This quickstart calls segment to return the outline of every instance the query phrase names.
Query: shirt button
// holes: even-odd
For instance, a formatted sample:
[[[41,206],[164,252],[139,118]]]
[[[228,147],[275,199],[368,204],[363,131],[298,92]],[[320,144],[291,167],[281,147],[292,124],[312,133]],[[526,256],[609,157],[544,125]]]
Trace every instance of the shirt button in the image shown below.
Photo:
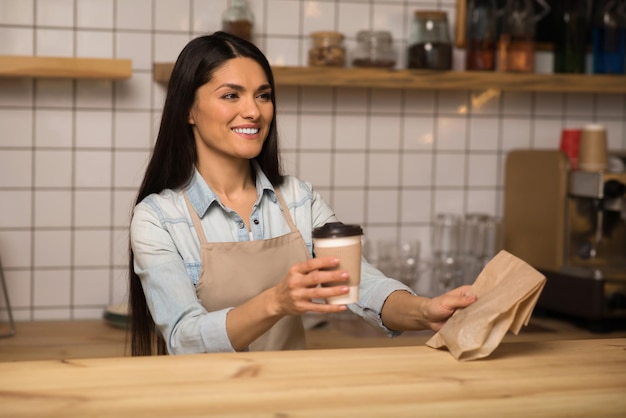
[[[259,220],[258,219],[254,219],[253,221],[255,225],[258,225],[259,224]]]
[[[243,229],[245,227],[245,223],[243,222],[239,222],[238,225],[239,229]]]

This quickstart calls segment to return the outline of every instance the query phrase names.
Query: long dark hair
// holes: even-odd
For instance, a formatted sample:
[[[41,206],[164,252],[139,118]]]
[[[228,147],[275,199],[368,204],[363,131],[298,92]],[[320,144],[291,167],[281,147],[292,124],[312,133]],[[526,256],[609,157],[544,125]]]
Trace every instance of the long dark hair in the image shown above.
[[[210,35],[198,37],[192,40],[183,48],[174,66],[169,82],[158,135],[153,152],[135,202],[137,204],[150,194],[158,193],[165,189],[177,189],[185,186],[191,179],[197,158],[197,152],[193,133],[188,121],[189,112],[194,102],[197,89],[211,80],[213,73],[230,59],[241,57],[253,59],[262,67],[271,87],[271,100],[274,105],[274,113],[267,138],[260,153],[255,159],[272,184],[279,187],[283,180],[280,161],[276,123],[275,83],[270,65],[261,51],[250,42],[223,32],[216,32]],[[167,353],[165,340],[155,329],[154,321],[149,311],[139,277],[134,270],[134,255],[131,247],[129,251],[129,272],[131,352],[133,356]]]

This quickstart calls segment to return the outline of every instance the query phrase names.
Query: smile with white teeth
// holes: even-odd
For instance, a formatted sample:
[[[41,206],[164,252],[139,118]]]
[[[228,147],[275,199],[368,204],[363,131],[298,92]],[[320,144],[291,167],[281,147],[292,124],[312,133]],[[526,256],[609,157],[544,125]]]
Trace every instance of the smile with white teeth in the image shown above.
[[[232,130],[237,133],[245,134],[250,135],[256,134],[260,131],[259,130],[258,128],[233,128]]]

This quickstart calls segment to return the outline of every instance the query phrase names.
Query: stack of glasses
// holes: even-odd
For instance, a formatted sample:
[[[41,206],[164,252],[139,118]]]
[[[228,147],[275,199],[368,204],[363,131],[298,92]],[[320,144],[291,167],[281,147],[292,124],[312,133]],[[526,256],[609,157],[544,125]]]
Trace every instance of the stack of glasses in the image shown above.
[[[438,291],[446,291],[463,284],[472,284],[484,266],[501,248],[501,222],[496,218],[487,214],[475,213],[468,213],[464,217],[451,213],[439,213],[436,218],[433,226],[432,243],[432,254],[431,267],[432,279]]]
[[[380,239],[375,241],[371,240],[365,240],[364,247],[364,256],[370,263],[382,272],[385,276],[397,279],[412,288],[417,284],[420,254],[420,244],[419,240],[402,240]]]

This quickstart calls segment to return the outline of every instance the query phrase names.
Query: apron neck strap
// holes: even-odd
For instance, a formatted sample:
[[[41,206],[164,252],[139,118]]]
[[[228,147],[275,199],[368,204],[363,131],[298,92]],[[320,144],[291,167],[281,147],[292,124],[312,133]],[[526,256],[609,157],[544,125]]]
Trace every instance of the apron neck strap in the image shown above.
[[[186,191],[183,191],[183,195],[193,223],[197,234],[201,244],[206,244],[207,242],[206,236],[203,229],[199,218],[188,197]]]
[[[290,228],[291,232],[296,232],[297,230],[296,226],[295,225],[289,212],[288,207],[286,204],[278,187],[276,187],[275,190],[276,195],[279,201],[284,215],[287,221]]]

